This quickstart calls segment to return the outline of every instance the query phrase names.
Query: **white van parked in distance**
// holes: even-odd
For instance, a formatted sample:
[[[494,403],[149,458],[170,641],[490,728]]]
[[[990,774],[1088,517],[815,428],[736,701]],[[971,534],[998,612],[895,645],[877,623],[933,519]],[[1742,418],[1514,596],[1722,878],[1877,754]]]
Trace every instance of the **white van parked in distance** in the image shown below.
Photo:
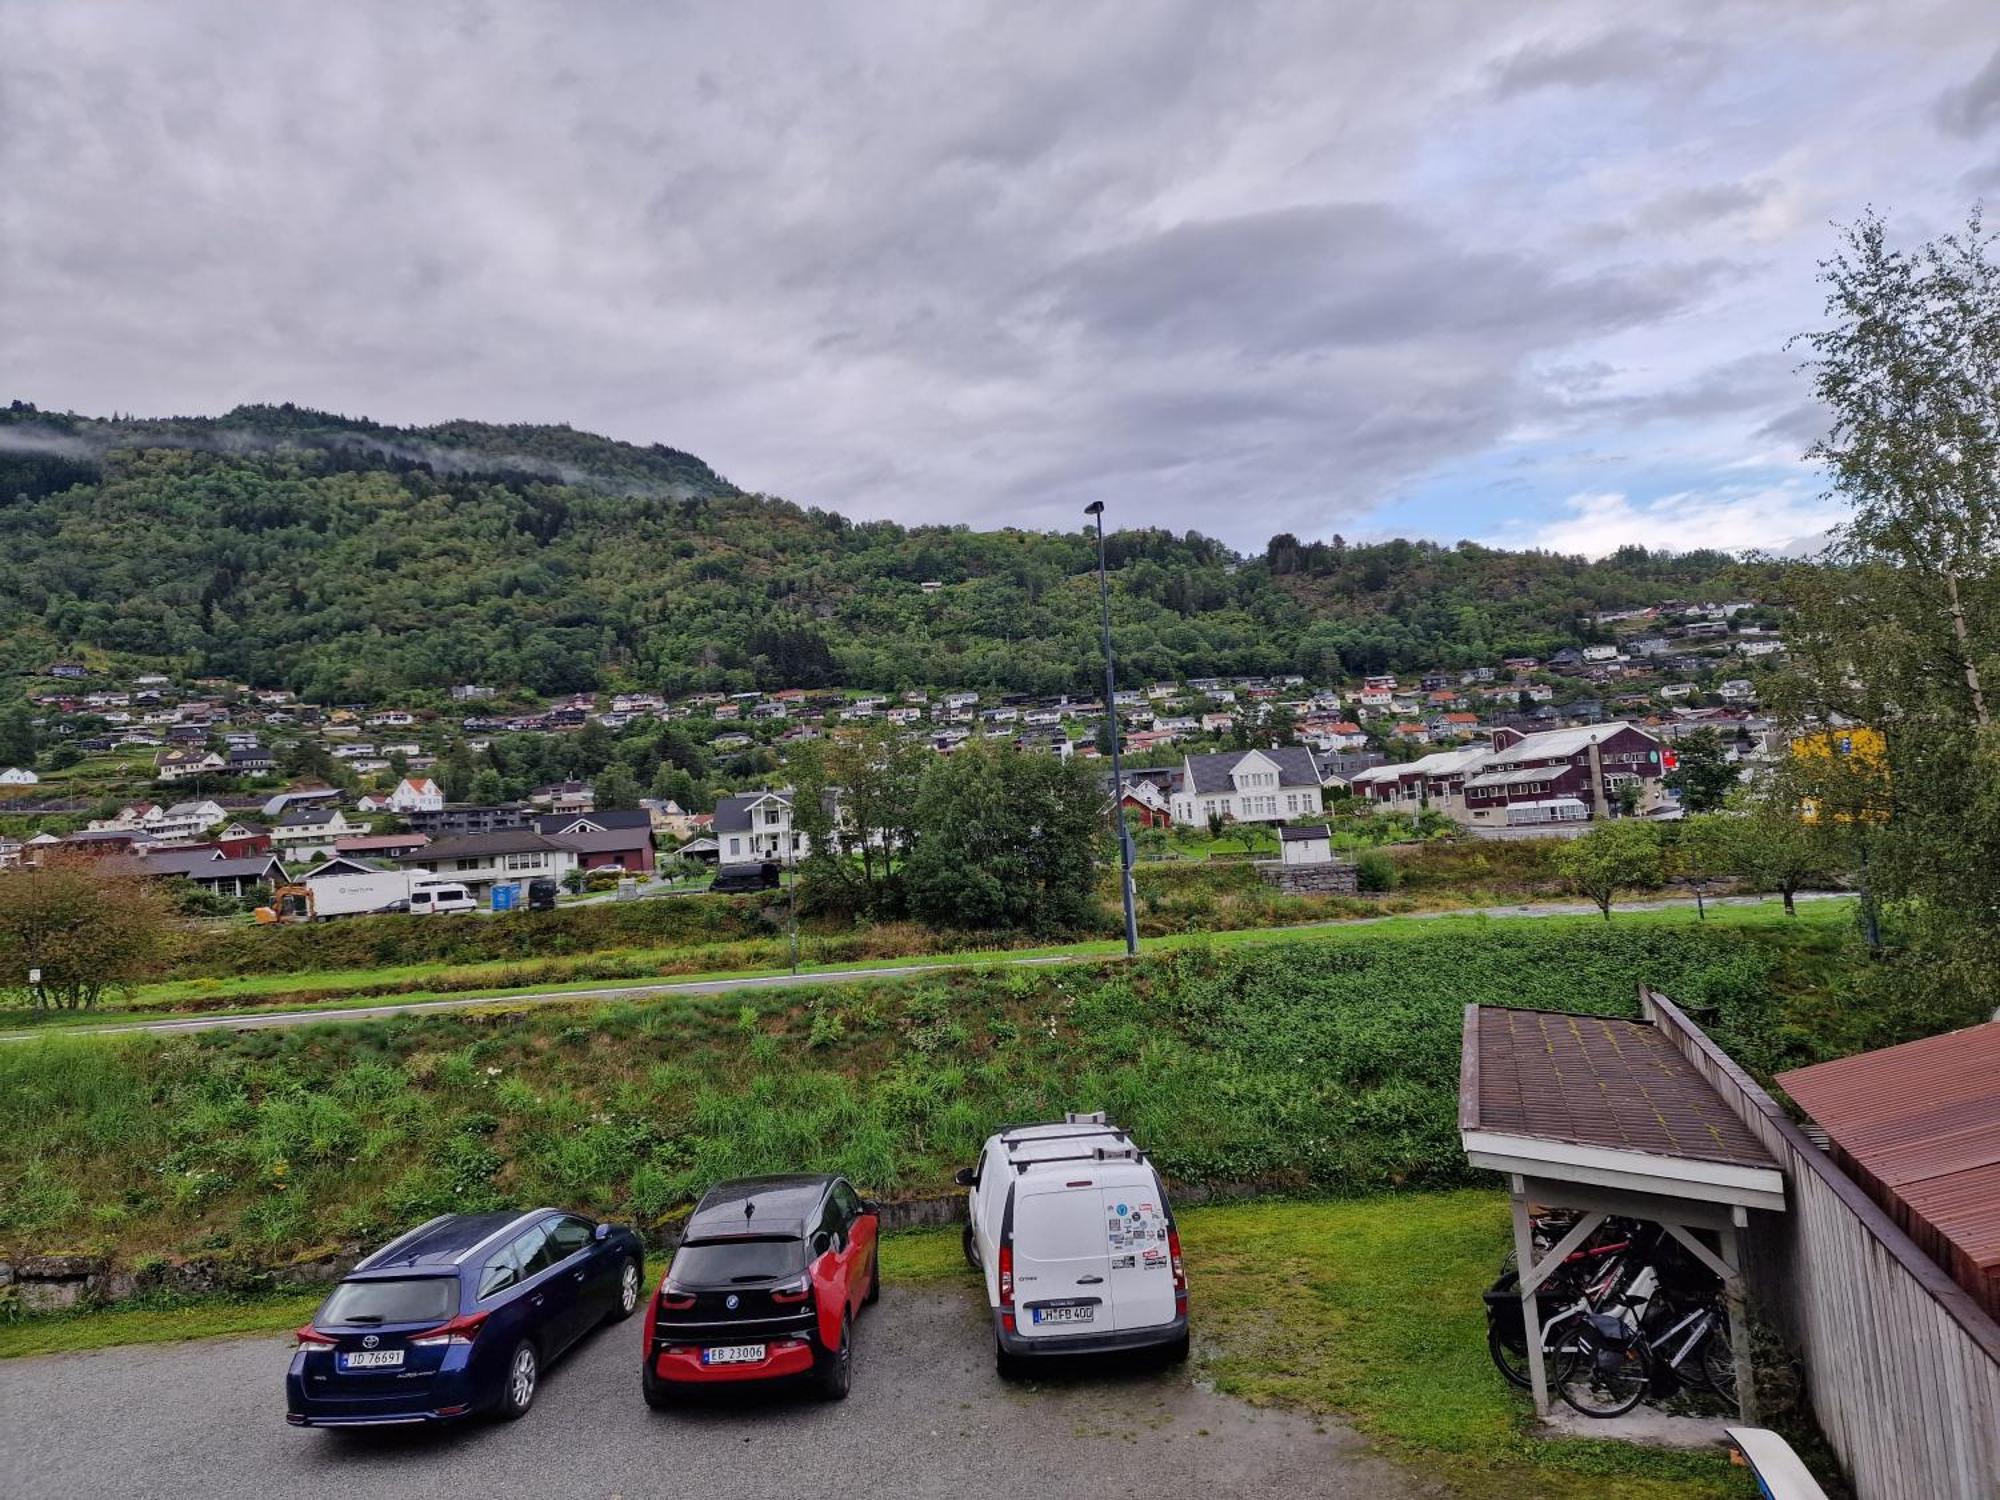
[[[1069,1355],[1152,1349],[1174,1361],[1188,1351],[1187,1285],[1178,1235],[1160,1177],[1127,1133],[1098,1114],[1070,1114],[1061,1122],[1009,1127],[987,1140],[976,1167],[960,1169],[956,1181],[970,1190],[964,1241],[968,1261],[983,1271],[995,1334],[997,1369],[1010,1378],[1038,1360]]]

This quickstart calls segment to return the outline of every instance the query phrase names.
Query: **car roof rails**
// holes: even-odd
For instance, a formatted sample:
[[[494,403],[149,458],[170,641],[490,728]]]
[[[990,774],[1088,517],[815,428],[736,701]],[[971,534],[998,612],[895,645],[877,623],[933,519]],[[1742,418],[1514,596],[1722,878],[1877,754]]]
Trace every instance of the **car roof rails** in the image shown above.
[[[1018,1174],[1025,1174],[1030,1168],[1084,1162],[1128,1162],[1145,1164],[1147,1159],[1137,1145],[1128,1144],[1116,1147],[1095,1147],[1089,1151],[1056,1156],[1036,1157],[1009,1159]]]
[[[1108,1139],[1130,1143],[1126,1132],[1115,1126],[1095,1129],[1048,1134],[1021,1138],[1004,1142],[1008,1158],[1013,1161],[1032,1161],[1040,1159],[1075,1159],[1061,1157],[1051,1158],[1039,1157],[1034,1154],[1038,1148],[1055,1147],[1060,1151],[1082,1148],[1077,1143]]]

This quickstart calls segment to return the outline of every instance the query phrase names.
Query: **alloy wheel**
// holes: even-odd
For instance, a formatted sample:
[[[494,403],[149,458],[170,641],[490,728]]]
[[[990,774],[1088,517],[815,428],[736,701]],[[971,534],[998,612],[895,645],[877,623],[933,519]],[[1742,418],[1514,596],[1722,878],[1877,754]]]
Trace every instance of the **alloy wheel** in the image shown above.
[[[509,1393],[513,1406],[518,1410],[524,1410],[532,1401],[537,1381],[537,1369],[535,1355],[532,1347],[524,1344],[516,1353],[512,1362],[509,1378]]]
[[[629,1314],[635,1309],[639,1294],[639,1274],[636,1266],[627,1261],[622,1271],[620,1289],[620,1301],[621,1311],[625,1314]]]

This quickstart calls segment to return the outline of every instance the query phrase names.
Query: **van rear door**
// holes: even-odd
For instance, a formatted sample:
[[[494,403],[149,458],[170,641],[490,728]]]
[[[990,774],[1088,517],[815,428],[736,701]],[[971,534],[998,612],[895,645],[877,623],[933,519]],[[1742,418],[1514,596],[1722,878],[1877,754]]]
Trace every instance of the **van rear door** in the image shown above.
[[[1071,1188],[1051,1181],[1039,1191],[1016,1191],[1012,1240],[1018,1332],[1029,1339],[1110,1331],[1115,1325],[1110,1299],[1110,1257],[1101,1191],[1088,1181]]]
[[[1156,1182],[1102,1189],[1101,1200],[1109,1238],[1109,1299],[1114,1330],[1135,1330],[1170,1323],[1175,1316],[1176,1300],[1171,1261],[1167,1206]]]

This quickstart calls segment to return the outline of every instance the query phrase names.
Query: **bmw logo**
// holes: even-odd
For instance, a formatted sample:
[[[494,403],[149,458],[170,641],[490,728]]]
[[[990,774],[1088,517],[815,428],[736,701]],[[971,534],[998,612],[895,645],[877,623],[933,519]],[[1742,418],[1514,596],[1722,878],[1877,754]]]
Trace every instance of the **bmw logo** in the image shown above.
[[[735,1294],[730,1294],[726,1299],[725,1305],[727,1310],[734,1311],[740,1306],[740,1298]]]
[[[363,1337],[362,1342],[363,1347],[367,1349],[372,1349],[378,1346],[379,1340],[378,1335],[370,1334]]]

